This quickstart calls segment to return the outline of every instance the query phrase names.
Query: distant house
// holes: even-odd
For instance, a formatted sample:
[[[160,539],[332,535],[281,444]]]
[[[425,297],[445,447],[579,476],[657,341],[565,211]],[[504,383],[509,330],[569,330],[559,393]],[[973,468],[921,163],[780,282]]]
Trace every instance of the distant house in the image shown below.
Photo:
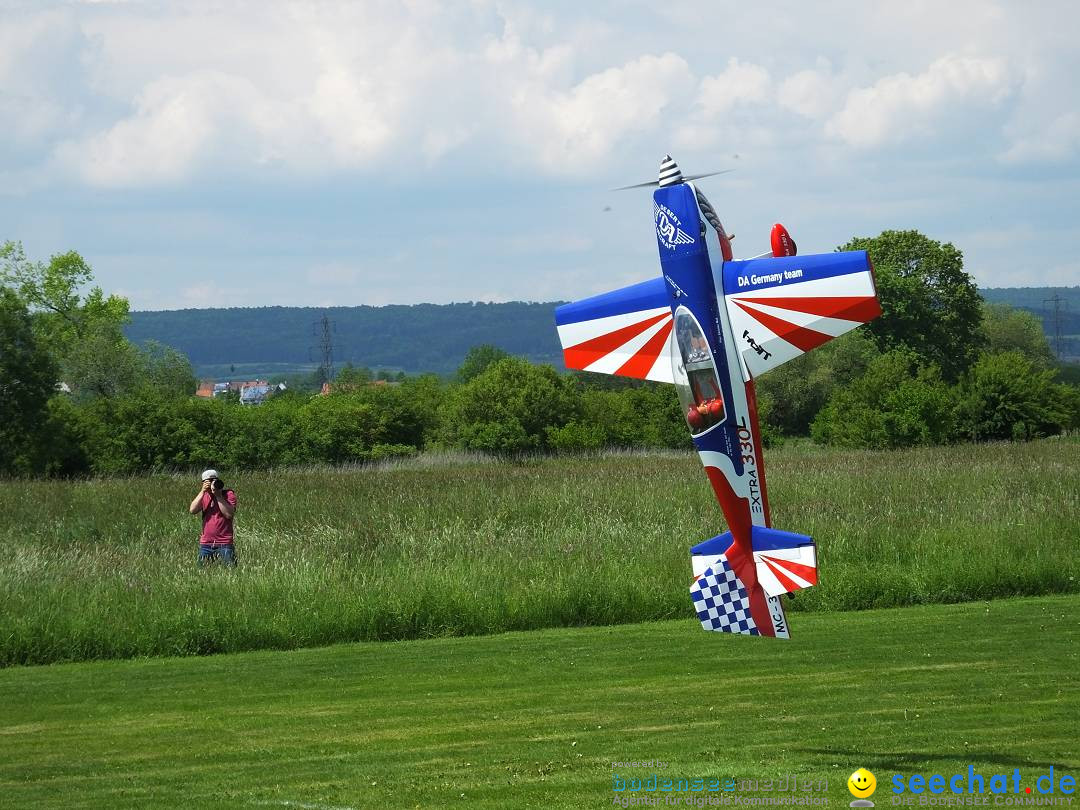
[[[204,398],[213,398],[226,393],[235,392],[239,395],[240,404],[251,405],[261,404],[273,393],[286,390],[285,384],[271,385],[268,381],[255,379],[250,381],[239,381],[217,382],[210,380],[201,380],[195,395]]]
[[[223,385],[227,385],[227,390],[234,392],[242,392],[245,387],[254,386],[270,386],[267,380],[254,379],[256,380],[244,381],[231,381]]]
[[[256,382],[243,384],[240,388],[240,403],[244,405],[257,405],[263,403],[273,392],[286,389],[284,383],[272,387],[269,383],[257,381]]]

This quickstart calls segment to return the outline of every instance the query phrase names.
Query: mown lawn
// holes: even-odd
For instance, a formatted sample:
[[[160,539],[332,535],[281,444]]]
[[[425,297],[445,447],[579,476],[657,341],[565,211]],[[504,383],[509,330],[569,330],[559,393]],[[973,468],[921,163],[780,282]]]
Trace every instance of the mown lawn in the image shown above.
[[[309,650],[13,668],[0,671],[0,806],[43,808],[228,808],[611,807],[614,776],[646,778],[657,769],[613,767],[612,762],[662,760],[669,778],[769,779],[791,775],[826,782],[831,806],[847,806],[846,776],[862,765],[877,774],[879,807],[888,804],[891,774],[1011,773],[1020,769],[1023,788],[1054,766],[1057,777],[1080,770],[1080,595],[797,616],[791,642],[706,634],[691,620],[597,628],[560,629],[482,637],[356,644]]]
[[[560,626],[601,625],[691,617],[689,547],[726,529],[696,455],[668,453],[537,459],[518,463],[474,457],[431,457],[380,467],[267,471],[225,476],[239,494],[238,545],[242,565],[235,572],[194,570],[198,521],[186,512],[199,483],[194,476],[165,475],[81,481],[0,481],[0,540],[5,550],[0,569],[0,666],[72,660],[309,647],[339,642],[477,634]],[[975,445],[890,452],[837,451],[795,446],[767,454],[768,483],[775,526],[813,535],[819,544],[821,584],[792,601],[793,611],[828,611],[1080,592],[1080,437],[1017,444]]]

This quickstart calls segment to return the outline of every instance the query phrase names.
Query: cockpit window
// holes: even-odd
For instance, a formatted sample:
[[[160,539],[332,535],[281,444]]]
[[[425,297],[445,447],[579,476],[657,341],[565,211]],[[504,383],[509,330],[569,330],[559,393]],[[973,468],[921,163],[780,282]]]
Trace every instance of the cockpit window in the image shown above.
[[[693,314],[683,306],[676,310],[674,324],[678,353],[673,355],[673,371],[677,391],[686,421],[692,435],[701,434],[725,419],[726,411],[711,350],[702,329]]]

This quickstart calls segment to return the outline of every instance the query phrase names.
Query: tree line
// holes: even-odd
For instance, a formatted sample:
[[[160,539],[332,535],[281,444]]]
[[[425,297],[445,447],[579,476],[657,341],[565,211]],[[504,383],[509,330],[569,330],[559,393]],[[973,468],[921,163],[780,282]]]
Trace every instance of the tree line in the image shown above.
[[[255,307],[132,312],[123,334],[139,346],[153,339],[185,354],[201,376],[275,375],[301,384],[319,360],[323,316],[329,321],[332,352],[339,364],[345,361],[383,371],[452,375],[470,347],[493,343],[513,355],[561,368],[561,352],[556,332],[550,328],[558,302],[534,303],[510,302],[336,307],[324,308],[286,307]],[[985,302],[1004,303],[1033,313],[1049,335],[1061,334],[1059,357],[1080,357],[1080,288],[1042,288],[980,289]],[[1049,297],[1059,295],[1061,304],[1055,316]]]
[[[552,303],[509,302],[496,304],[475,302],[438,305],[430,304],[312,308],[273,307],[135,312],[124,332],[136,344],[153,338],[186,354],[197,368],[259,364],[308,366],[319,337],[317,319],[325,316],[333,326],[332,339],[337,360],[368,366],[418,373],[453,374],[459,361],[472,346],[496,342],[514,356],[527,356],[535,362],[559,363],[561,354],[555,330],[551,329]],[[212,343],[201,338],[208,333],[216,336]]]
[[[366,462],[443,447],[501,454],[568,452],[606,448],[691,448],[675,395],[668,386],[576,372],[562,373],[488,345],[474,346],[453,376],[413,375],[376,385],[368,369],[343,368],[326,397],[287,391],[254,408],[229,400],[192,397],[196,382],[187,356],[159,344],[136,345],[124,336],[128,303],[92,285],[92,270],[76,252],[60,254],[43,263],[28,260],[18,242],[0,246],[0,475],[124,474],[155,469],[200,467],[257,468],[292,464]],[[1038,319],[1026,312],[982,300],[955,247],[910,231],[886,231],[877,237],[854,239],[841,249],[867,249],[875,266],[882,317],[774,370],[756,382],[765,442],[775,444],[800,436],[831,445],[882,449],[963,441],[1026,440],[1080,427],[1080,389],[1062,381]]]

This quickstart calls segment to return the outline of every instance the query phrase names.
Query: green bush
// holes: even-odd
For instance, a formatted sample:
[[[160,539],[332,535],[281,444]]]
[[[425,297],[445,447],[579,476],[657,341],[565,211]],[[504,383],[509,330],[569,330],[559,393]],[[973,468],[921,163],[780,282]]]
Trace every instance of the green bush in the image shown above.
[[[960,387],[960,428],[962,435],[973,440],[1002,439],[1023,440],[1056,434],[1077,423],[1077,391],[1067,386],[1053,383],[1057,372],[1046,367],[1019,350],[993,354],[984,354],[964,378]]]
[[[47,403],[53,391],[56,378],[56,368],[44,344],[35,334],[30,313],[24,302],[10,289],[0,286],[0,474],[33,472],[33,449],[48,419]]]
[[[579,405],[570,380],[560,375],[550,366],[535,366],[522,359],[510,357],[496,361],[468,382],[450,390],[443,407],[438,438],[441,444],[457,448],[504,454],[549,450],[549,429],[558,430],[578,416]]]
[[[465,383],[447,383],[431,375],[391,384],[342,385],[325,397],[283,392],[254,408],[226,398],[202,399],[181,394],[184,366],[165,355],[159,377],[113,397],[51,397],[35,434],[18,449],[21,469],[39,475],[128,474],[157,469],[217,467],[240,470],[318,463],[362,462],[409,456],[433,445],[500,454],[589,451],[605,448],[675,449],[692,447],[674,391],[669,386],[630,380],[612,384],[607,376],[558,374],[551,366],[536,366],[518,358],[499,358]],[[1029,439],[1080,426],[1080,389],[1054,382],[1055,371],[1022,351],[984,354],[957,386],[946,385],[937,369],[906,348],[879,355],[867,336],[853,332],[819,351],[765,376],[757,385],[762,441],[773,448],[815,414],[810,433],[817,442],[845,447],[889,448],[948,443],[957,439]]]
[[[1030,312],[1018,309],[1002,303],[984,303],[981,328],[986,352],[992,354],[1016,350],[1022,352],[1039,370],[1054,367],[1055,358],[1039,318]]]
[[[186,401],[165,395],[155,389],[145,388],[131,394],[108,398],[100,397],[74,407],[57,407],[54,412],[57,417],[66,421],[66,431],[77,438],[92,472],[103,474],[125,474],[137,471],[193,464],[191,450],[196,443],[197,429],[185,412]]]
[[[608,446],[608,436],[602,425],[589,421],[573,420],[565,425],[558,427],[548,427],[547,432],[547,443],[552,450],[569,452],[598,450]]]
[[[879,354],[866,328],[859,328],[827,343],[811,352],[799,356],[764,375],[755,381],[758,399],[762,433],[766,437],[774,440],[777,433],[789,436],[806,436],[810,434],[811,423],[838,387],[849,384],[865,373],[870,361]]]
[[[311,463],[361,461],[412,455],[424,446],[425,434],[438,416],[430,383],[422,380],[406,385],[365,387],[313,398],[288,393],[280,394],[253,408],[223,398],[205,399],[176,395],[160,387],[145,386],[127,395],[79,401],[57,395],[49,402],[48,425],[35,457],[35,469],[40,473],[55,475],[100,474],[125,474],[154,469],[217,466],[235,470]]]
[[[835,391],[812,425],[812,435],[815,441],[842,447],[884,449],[948,443],[955,432],[957,400],[955,392],[943,382],[936,366],[922,365],[911,351],[895,350],[873,359],[863,376]]]
[[[346,394],[332,394],[324,397],[314,397],[300,409],[299,414],[301,440],[316,460],[329,462],[365,460],[373,445],[386,443],[388,416],[373,405]]]

